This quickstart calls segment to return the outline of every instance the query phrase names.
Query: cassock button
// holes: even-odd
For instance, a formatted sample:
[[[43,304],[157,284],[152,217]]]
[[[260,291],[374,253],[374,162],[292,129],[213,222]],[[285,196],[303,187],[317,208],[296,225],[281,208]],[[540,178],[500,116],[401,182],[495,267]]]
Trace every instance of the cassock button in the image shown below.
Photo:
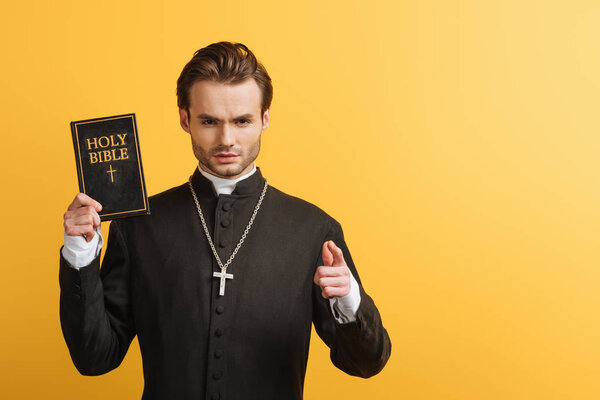
[[[218,380],[221,379],[222,375],[222,372],[221,371],[217,371],[213,373],[213,378],[214,380]]]
[[[223,330],[221,328],[217,328],[215,331],[215,335],[218,337],[221,337],[223,334]]]
[[[224,353],[225,352],[221,349],[217,349],[216,351],[215,349],[214,355],[216,359],[217,357],[217,359],[222,357]]]
[[[230,202],[227,202],[223,204],[222,209],[225,211],[229,211],[231,209],[232,205]]]
[[[227,247],[228,243],[226,240],[222,240],[219,242],[219,246],[222,248],[223,248]]]
[[[215,310],[217,314],[222,314],[224,311],[224,306],[220,305],[218,306],[217,306]]]
[[[221,222],[221,226],[224,227],[228,227],[230,224],[230,220],[228,219],[223,219]]]

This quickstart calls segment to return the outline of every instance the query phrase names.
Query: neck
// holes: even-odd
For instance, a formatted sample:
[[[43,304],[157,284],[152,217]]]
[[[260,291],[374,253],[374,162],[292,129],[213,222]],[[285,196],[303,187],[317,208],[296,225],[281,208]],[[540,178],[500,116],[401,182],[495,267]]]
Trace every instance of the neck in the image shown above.
[[[199,172],[205,177],[211,181],[215,190],[218,194],[231,194],[235,188],[236,184],[240,181],[247,178],[256,172],[256,166],[257,165],[253,164],[253,169],[249,172],[237,178],[233,179],[228,179],[219,177],[205,171],[199,166],[198,167]]]

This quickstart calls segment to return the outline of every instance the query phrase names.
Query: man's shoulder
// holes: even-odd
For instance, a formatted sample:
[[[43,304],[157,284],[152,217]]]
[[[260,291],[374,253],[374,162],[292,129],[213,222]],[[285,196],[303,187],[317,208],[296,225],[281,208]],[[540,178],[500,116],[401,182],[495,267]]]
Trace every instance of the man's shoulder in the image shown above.
[[[273,201],[277,203],[278,209],[283,213],[290,215],[296,215],[305,219],[315,219],[330,223],[337,223],[334,218],[323,209],[315,204],[302,198],[287,193],[270,185],[269,187],[272,192]]]
[[[275,217],[278,221],[285,221],[298,232],[305,231],[314,233],[316,237],[326,237],[327,235],[336,237],[343,236],[341,224],[331,215],[318,205],[296,196],[291,195],[271,186],[270,186],[273,202],[277,211]]]
[[[155,222],[159,222],[163,217],[168,218],[174,218],[178,215],[182,216],[186,214],[187,209],[186,205],[193,203],[192,197],[187,182],[164,190],[149,197],[150,212]]]
[[[176,217],[177,213],[181,212],[182,208],[181,206],[185,201],[189,201],[189,194],[186,190],[186,184],[182,184],[165,190],[148,197],[150,214],[136,216],[124,219],[121,224],[127,225],[131,224],[136,225],[140,224],[144,226],[148,224],[161,224]]]
[[[149,197],[150,206],[154,205],[159,206],[166,202],[170,202],[185,198],[185,196],[189,194],[189,190],[187,187],[187,181],[186,183],[164,190]]]

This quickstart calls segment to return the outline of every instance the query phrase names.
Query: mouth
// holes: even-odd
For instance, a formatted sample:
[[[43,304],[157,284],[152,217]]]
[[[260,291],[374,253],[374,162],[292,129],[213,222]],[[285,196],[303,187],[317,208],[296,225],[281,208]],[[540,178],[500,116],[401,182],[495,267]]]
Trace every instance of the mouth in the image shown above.
[[[240,156],[234,153],[218,153],[213,156],[221,163],[230,163],[235,161]]]

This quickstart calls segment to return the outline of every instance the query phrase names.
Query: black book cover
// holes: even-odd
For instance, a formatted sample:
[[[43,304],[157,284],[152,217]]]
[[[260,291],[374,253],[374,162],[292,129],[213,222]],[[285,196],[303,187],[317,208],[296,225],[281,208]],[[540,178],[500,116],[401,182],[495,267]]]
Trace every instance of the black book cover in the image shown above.
[[[123,217],[142,214],[150,214],[140,152],[135,113],[70,122],[75,153],[80,191],[101,203],[103,207],[99,215],[102,221]]]

